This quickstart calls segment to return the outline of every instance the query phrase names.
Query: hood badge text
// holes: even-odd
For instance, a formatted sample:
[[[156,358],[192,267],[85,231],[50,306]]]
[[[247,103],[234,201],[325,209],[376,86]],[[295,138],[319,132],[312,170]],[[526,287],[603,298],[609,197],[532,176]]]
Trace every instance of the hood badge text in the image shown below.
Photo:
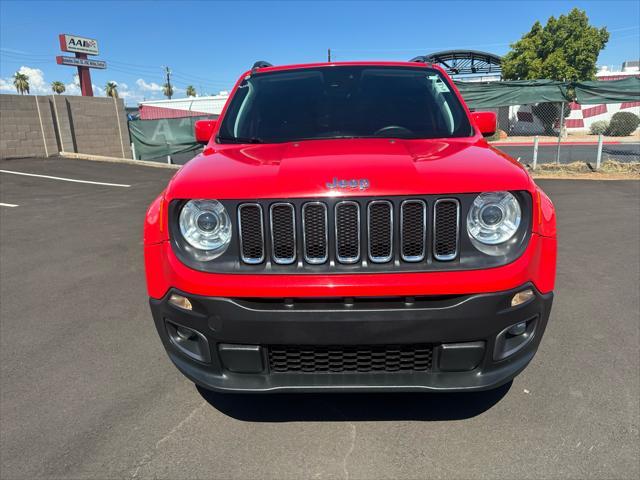
[[[368,189],[370,185],[369,179],[339,179],[334,177],[332,182],[326,182],[326,187],[331,190],[336,189],[358,189],[363,191]]]

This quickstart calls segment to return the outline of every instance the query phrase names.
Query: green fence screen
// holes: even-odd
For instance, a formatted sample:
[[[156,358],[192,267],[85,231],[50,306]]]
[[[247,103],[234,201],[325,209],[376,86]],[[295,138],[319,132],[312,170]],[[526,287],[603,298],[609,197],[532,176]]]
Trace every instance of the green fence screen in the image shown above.
[[[580,104],[596,104],[626,102],[640,101],[640,77],[630,77],[624,79],[608,81],[593,81],[577,82],[573,84],[576,100]]]
[[[601,104],[640,101],[640,77],[631,77],[625,79],[609,81],[564,82],[549,80],[524,80],[493,82],[466,82],[458,81],[456,84],[468,106],[475,109],[492,108],[515,105],[522,105],[549,102],[567,102],[575,100],[578,104]],[[575,98],[569,96],[569,90],[573,90]]]
[[[164,158],[168,155],[175,155],[198,151],[202,146],[195,142],[194,131],[194,123],[198,120],[218,117],[216,116],[200,116],[194,117],[175,118],[154,120],[135,120],[129,121],[129,128],[130,136],[135,148],[136,158],[142,160],[148,160]]]
[[[545,102],[566,102],[566,83],[552,80],[518,80],[516,81],[486,82],[456,82],[456,85],[468,106],[475,109],[492,108],[515,105],[521,105]]]

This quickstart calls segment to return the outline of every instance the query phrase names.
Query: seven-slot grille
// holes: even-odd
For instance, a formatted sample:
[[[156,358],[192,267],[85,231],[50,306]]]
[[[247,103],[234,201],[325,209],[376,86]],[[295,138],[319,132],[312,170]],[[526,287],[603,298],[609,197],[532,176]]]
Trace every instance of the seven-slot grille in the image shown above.
[[[333,206],[323,201],[310,201],[298,203],[276,202],[262,206],[257,203],[241,203],[238,208],[238,228],[240,240],[240,257],[245,264],[260,264],[268,258],[275,264],[288,265],[298,262],[314,265],[326,264],[331,259],[332,264],[353,264],[367,260],[373,264],[383,264],[399,258],[402,262],[413,263],[426,261],[430,248],[433,260],[441,262],[455,260],[459,252],[460,205],[457,199],[444,198],[428,203],[421,199],[407,199],[395,205],[389,200],[354,201],[350,200],[337,201]],[[394,232],[400,237],[394,240]],[[397,219],[399,227],[393,226]],[[429,238],[431,247],[426,245]]]
[[[275,373],[298,372],[308,373],[357,372],[389,372],[410,371],[427,372],[431,370],[432,362],[432,345],[424,344],[414,345],[325,346],[311,345],[273,345],[268,347],[268,355],[270,370]]]

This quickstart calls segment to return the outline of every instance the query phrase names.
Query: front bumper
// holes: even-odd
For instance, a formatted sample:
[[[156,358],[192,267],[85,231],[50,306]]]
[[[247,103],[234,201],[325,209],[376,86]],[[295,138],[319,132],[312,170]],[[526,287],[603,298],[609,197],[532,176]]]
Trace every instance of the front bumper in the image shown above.
[[[469,391],[495,388],[509,381],[527,366],[535,354],[547,324],[553,297],[552,293],[542,294],[530,283],[518,288],[496,293],[431,297],[278,299],[240,299],[198,296],[171,290],[161,299],[150,299],[151,308],[157,329],[170,358],[180,371],[197,384],[212,390],[244,392],[291,391],[351,391],[366,390]],[[427,370],[332,372],[272,371],[268,351],[274,346],[399,346],[416,344],[429,345],[432,360]],[[195,357],[175,340],[176,326],[186,327],[198,333],[194,341],[200,350]],[[168,302],[171,293],[180,293],[191,300],[193,311],[186,311]],[[516,307],[509,306],[513,295],[526,288],[534,290],[534,298]],[[521,322],[527,322],[527,331],[521,339],[506,335],[506,329]]]

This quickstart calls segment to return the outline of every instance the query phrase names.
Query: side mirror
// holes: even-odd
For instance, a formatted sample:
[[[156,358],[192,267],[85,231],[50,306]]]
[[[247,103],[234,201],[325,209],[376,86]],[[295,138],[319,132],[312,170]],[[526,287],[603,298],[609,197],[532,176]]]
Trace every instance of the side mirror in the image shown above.
[[[207,144],[211,138],[215,129],[218,120],[199,120],[194,123],[195,136],[196,142],[202,144]]]
[[[472,112],[472,117],[476,125],[480,131],[482,135],[486,137],[491,136],[496,133],[497,127],[497,118],[495,112]]]

